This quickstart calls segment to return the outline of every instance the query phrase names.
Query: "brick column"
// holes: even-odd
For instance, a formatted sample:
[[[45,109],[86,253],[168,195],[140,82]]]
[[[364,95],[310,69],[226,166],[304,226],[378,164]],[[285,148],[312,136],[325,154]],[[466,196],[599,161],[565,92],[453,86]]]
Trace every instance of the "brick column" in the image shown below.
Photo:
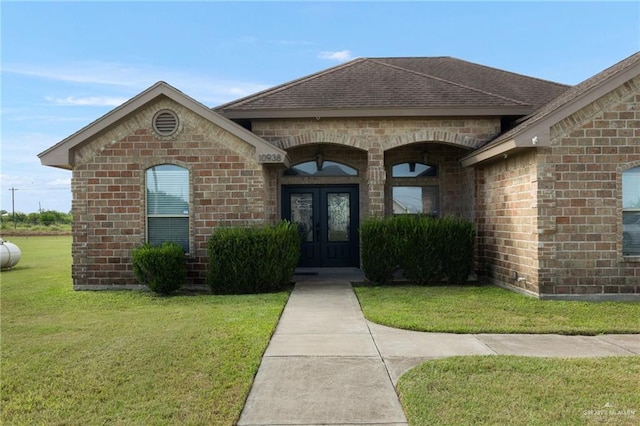
[[[384,152],[382,147],[375,145],[368,149],[367,176],[367,181],[369,204],[368,215],[373,216],[384,216],[385,212],[385,202],[384,195],[385,191],[386,175],[384,164]]]

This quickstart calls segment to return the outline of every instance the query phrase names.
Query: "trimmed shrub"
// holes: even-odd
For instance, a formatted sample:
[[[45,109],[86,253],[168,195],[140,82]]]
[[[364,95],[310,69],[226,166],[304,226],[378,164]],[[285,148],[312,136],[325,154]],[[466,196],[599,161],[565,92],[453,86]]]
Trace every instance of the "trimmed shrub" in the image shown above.
[[[405,278],[419,285],[426,285],[439,282],[443,279],[442,248],[447,243],[443,239],[443,234],[439,220],[426,216],[402,215],[395,218],[399,233],[403,234],[402,243],[400,250],[400,262]]]
[[[168,294],[181,288],[186,278],[186,262],[184,253],[182,247],[176,243],[166,242],[159,246],[154,246],[150,244],[146,244],[132,251],[133,272],[138,282],[148,287],[154,292],[160,294]]]
[[[215,229],[209,239],[208,245],[209,267],[207,281],[214,294],[244,294],[280,291],[291,282],[300,253],[300,236],[297,225],[286,222],[282,222],[273,227],[253,228],[219,228]]]
[[[475,245],[475,227],[473,223],[467,220],[449,217],[440,220],[443,241],[447,242],[442,248],[442,265],[444,275],[448,277],[448,281],[453,284],[460,284],[466,282],[473,267],[473,260]]]
[[[394,272],[399,268],[399,252],[400,244],[399,235],[396,231],[396,223],[388,218],[371,217],[367,219],[362,223],[360,228],[362,269],[367,279],[377,284],[384,285],[392,281]]]
[[[392,281],[394,272],[399,266],[403,271],[404,277],[419,285],[439,284],[446,277],[450,283],[462,283],[466,281],[472,268],[475,239],[475,228],[472,222],[463,219],[449,218],[439,219],[426,216],[412,215],[398,215],[400,216],[367,219],[361,227],[363,272],[368,279],[379,284],[385,284]]]

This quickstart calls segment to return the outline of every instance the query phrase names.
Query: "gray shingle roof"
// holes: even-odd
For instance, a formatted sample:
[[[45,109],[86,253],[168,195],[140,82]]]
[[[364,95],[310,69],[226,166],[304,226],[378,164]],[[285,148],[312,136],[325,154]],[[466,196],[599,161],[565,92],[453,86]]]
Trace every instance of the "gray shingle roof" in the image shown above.
[[[433,109],[442,108],[457,109],[516,108],[520,115],[524,109],[529,113],[565,91],[569,86],[529,77],[476,64],[449,57],[417,57],[413,58],[362,58],[293,81],[215,108],[217,112],[232,116],[234,112],[302,110],[361,109]]]
[[[614,76],[640,63],[640,52],[638,52],[580,83],[565,91],[561,94],[544,105],[532,114],[524,119],[522,123],[509,131],[504,133],[486,145],[494,145],[511,138],[515,135],[523,132],[524,130],[529,129],[553,114],[560,108],[585,95],[593,89]]]

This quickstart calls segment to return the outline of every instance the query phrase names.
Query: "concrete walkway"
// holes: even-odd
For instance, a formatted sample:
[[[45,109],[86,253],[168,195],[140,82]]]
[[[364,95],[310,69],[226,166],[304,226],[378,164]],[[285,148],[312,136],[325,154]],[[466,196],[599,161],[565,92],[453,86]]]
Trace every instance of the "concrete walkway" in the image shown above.
[[[425,360],[458,355],[492,355],[497,354],[548,357],[579,357],[628,356],[640,354],[640,335],[573,336],[422,333],[395,329],[371,323],[365,320],[350,282],[333,280],[324,282],[320,281],[297,282],[263,358],[238,424],[243,426],[256,425],[406,425],[407,421],[395,391],[395,385],[402,374]]]

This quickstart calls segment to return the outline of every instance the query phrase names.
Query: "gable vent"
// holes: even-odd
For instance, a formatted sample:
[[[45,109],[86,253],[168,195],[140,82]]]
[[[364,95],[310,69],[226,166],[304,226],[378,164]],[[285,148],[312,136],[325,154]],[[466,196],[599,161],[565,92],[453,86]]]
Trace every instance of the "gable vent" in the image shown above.
[[[177,131],[178,127],[178,119],[177,115],[173,112],[168,110],[164,110],[159,112],[154,116],[153,123],[153,128],[158,134],[163,136],[167,136],[171,135]]]

